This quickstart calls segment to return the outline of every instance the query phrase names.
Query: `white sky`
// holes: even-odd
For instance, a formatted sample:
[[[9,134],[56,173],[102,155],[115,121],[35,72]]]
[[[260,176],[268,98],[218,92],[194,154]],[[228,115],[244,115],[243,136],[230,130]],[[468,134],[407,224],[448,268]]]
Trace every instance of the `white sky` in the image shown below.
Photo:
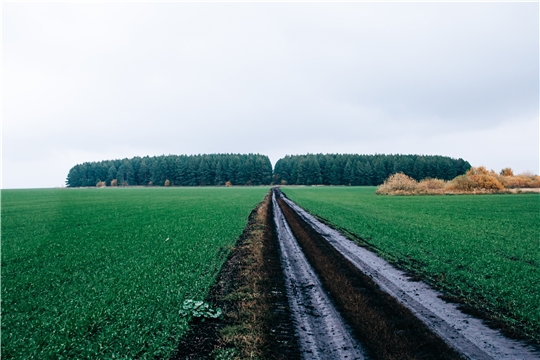
[[[68,170],[77,163],[146,155],[214,153],[259,153],[269,155],[273,163],[286,154],[321,153],[392,153],[437,154],[466,159],[474,166],[484,165],[497,171],[508,165],[518,172],[528,170],[539,173],[539,3],[525,3],[2,3],[2,188],[63,186]]]

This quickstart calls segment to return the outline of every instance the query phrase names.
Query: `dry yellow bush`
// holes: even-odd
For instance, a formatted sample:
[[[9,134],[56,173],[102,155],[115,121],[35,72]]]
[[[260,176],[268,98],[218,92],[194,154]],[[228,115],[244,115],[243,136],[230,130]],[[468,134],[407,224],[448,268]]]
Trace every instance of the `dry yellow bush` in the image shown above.
[[[514,176],[513,170],[511,168],[507,167],[507,168],[502,169],[500,173],[501,176]]]
[[[489,193],[511,193],[510,189],[540,188],[540,176],[527,172],[514,176],[511,168],[504,168],[499,175],[492,170],[488,170],[483,166],[478,167],[473,167],[464,174],[456,177],[450,181],[446,181],[438,179],[425,179],[419,182],[402,173],[397,173],[392,175],[380,186],[376,192],[378,194],[408,195],[421,194],[455,194],[478,193],[486,194]]]
[[[411,193],[415,191],[418,184],[418,182],[410,177],[402,173],[397,173],[392,175],[377,189],[376,193],[378,194],[407,193]]]
[[[96,185],[96,187],[106,187],[106,183],[103,181],[99,181]]]
[[[466,175],[460,175],[450,181],[446,187],[447,190],[452,191],[468,192],[472,191],[477,188],[478,188],[478,185],[475,180],[474,180],[470,177]]]
[[[117,179],[113,179],[112,181],[111,179],[111,183],[110,186],[112,187],[116,187],[117,185]]]
[[[487,168],[483,166],[479,166],[481,167],[471,167],[466,173],[467,176],[478,175],[482,175],[495,174],[493,170],[487,170]]]
[[[485,174],[473,175],[469,176],[477,183],[477,188],[481,189],[492,190],[502,190],[505,188],[504,187],[494,174],[488,173],[490,174]]]
[[[435,190],[441,190],[445,188],[446,184],[447,183],[443,180],[437,179],[433,179],[429,178],[431,179],[426,179],[422,180],[418,183],[417,190],[421,192],[429,192]]]
[[[166,181],[165,179],[164,186],[168,187],[166,186],[170,186],[170,182],[168,179]]]
[[[540,188],[540,176],[529,176],[517,175],[519,176],[504,177],[505,187],[510,188]]]

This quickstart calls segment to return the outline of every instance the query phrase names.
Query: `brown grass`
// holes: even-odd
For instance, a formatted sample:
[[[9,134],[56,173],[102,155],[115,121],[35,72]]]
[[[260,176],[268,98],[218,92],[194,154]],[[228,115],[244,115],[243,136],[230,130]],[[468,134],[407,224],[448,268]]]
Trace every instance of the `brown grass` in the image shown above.
[[[293,359],[300,358],[292,320],[288,307],[284,279],[279,256],[279,247],[273,225],[273,214],[270,195],[250,215],[248,224],[237,244],[232,250],[206,300],[223,309],[225,316],[222,321],[192,324],[193,330],[180,342],[178,352],[173,359],[212,359],[217,352],[230,348],[236,349],[234,359]]]
[[[231,345],[240,350],[241,354],[239,358],[286,359],[291,357],[296,349],[296,344],[287,344],[290,340],[280,341],[279,334],[285,333],[286,337],[291,337],[294,332],[289,312],[276,313],[276,305],[283,308],[286,304],[284,278],[279,258],[279,250],[273,224],[273,214],[270,195],[257,209],[255,221],[249,226],[249,235],[241,246],[243,255],[237,278],[239,280],[238,287],[224,299],[236,303],[235,309],[226,314],[233,322],[220,331],[224,343]],[[289,319],[283,320],[283,315]]]
[[[278,201],[293,232],[308,260],[318,274],[325,288],[330,294],[345,319],[349,322],[357,336],[367,348],[370,353],[376,359],[460,359],[459,355],[447,346],[443,341],[428,330],[426,326],[407,309],[391,296],[384,292],[368,277],[347,260],[320,235],[301,219],[282,199]]]
[[[407,193],[414,192],[418,186],[418,182],[405,174],[400,172],[392,175],[380,186],[376,192],[377,194],[400,193]]]
[[[540,188],[540,176],[533,175],[529,176],[518,175],[516,176],[500,176],[500,179],[506,188],[514,189],[523,188]]]

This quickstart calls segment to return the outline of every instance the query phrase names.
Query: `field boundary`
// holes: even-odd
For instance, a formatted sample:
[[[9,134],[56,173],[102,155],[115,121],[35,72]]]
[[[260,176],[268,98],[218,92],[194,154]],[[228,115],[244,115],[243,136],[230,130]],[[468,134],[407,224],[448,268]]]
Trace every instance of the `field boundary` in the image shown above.
[[[222,308],[225,315],[223,319],[202,322],[193,320],[190,325],[191,329],[180,341],[177,352],[171,359],[212,359],[216,357],[231,358],[288,359],[300,358],[296,337],[287,299],[277,240],[274,230],[271,198],[268,194],[262,202],[251,212],[246,228],[230,252],[205,301]]]

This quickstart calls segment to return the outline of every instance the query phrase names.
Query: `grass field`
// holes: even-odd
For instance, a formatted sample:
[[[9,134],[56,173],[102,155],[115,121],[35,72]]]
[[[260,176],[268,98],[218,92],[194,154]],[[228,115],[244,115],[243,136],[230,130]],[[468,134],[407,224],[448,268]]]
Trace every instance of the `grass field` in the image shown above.
[[[246,225],[249,213],[268,191],[268,187],[251,188],[155,188],[2,190],[2,358],[55,358],[166,358],[174,351],[180,336],[186,331],[186,320],[179,316],[179,309],[185,299],[203,299],[233,244]]]
[[[412,270],[451,294],[465,298],[474,305],[487,310],[508,323],[522,326],[528,334],[538,341],[540,337],[540,194],[506,195],[412,196],[392,196],[374,195],[376,187],[282,187],[283,191],[287,196],[312,213],[324,218],[339,228],[345,229],[374,245],[382,256],[403,268]]]

